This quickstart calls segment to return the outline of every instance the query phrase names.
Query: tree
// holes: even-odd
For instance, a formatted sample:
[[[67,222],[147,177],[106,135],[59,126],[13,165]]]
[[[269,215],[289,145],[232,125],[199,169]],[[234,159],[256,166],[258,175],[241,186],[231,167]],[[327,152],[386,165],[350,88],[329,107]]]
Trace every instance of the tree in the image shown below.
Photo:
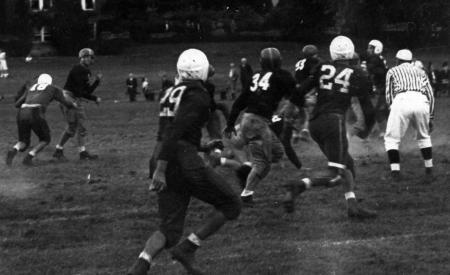
[[[90,30],[86,13],[82,11],[79,1],[64,0],[53,1],[54,5],[51,12],[52,19],[50,22],[53,35],[53,41],[55,46],[61,54],[70,55],[76,54],[81,48],[88,46],[90,37]]]

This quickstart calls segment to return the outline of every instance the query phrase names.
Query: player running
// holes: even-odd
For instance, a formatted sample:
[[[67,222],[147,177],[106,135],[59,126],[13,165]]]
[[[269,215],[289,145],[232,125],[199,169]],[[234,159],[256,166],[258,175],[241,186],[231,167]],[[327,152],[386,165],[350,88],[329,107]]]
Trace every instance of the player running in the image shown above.
[[[23,164],[29,166],[33,164],[32,160],[42,149],[50,143],[51,137],[49,128],[45,117],[46,109],[52,100],[58,101],[68,108],[72,109],[77,107],[76,103],[70,101],[65,98],[62,90],[52,85],[52,77],[47,74],[41,74],[38,78],[36,83],[26,90],[20,98],[18,98],[15,104],[18,109],[17,121],[19,141],[14,146],[7,154],[6,163],[8,166],[12,166],[13,159],[17,153],[25,151],[30,146],[31,130],[39,137],[39,143],[30,150],[23,160]]]
[[[251,170],[247,178],[245,187],[241,194],[241,198],[245,203],[253,204],[253,196],[255,189],[261,180],[265,178],[270,171],[271,163],[280,160],[283,155],[283,147],[280,141],[271,130],[269,126],[270,121],[282,98],[289,98],[298,105],[302,104],[300,97],[296,98],[295,87],[295,81],[292,75],[288,71],[281,69],[281,55],[277,48],[266,48],[261,51],[260,58],[261,71],[254,74],[252,78],[252,84],[248,89],[243,91],[233,104],[230,116],[227,122],[227,126],[224,131],[225,137],[230,138],[233,136],[232,144],[238,149],[248,145],[252,161]],[[240,113],[245,109],[240,123],[238,132],[236,135],[235,123]]]
[[[318,48],[314,45],[305,45],[302,49],[303,58],[298,61],[295,66],[295,78],[297,86],[301,86],[303,82],[309,79],[315,67],[322,63],[318,53]],[[301,139],[307,141],[310,139],[309,126],[309,117],[312,106],[304,106],[303,108],[299,108],[298,112],[299,116],[300,123],[302,127],[298,136]],[[317,89],[313,89],[309,91],[306,97],[311,98],[316,97]]]
[[[99,84],[102,77],[102,74],[97,74],[93,83],[90,83],[91,73],[89,68],[94,62],[95,55],[93,49],[85,48],[79,51],[80,64],[75,65],[70,71],[64,88],[67,92],[69,96],[74,98],[80,108],[74,109],[69,109],[62,107],[67,123],[67,128],[63,133],[56,147],[53,157],[59,160],[65,159],[63,151],[63,147],[68,140],[76,135],[77,139],[80,160],[89,160],[98,159],[97,155],[90,154],[86,149],[85,144],[85,138],[87,131],[84,125],[84,122],[86,118],[86,113],[82,103],[83,100],[90,100],[96,102],[98,105],[101,100],[100,98],[92,94]]]
[[[313,139],[328,159],[328,168],[316,176],[304,178],[300,181],[294,180],[286,182],[287,192],[284,201],[284,205],[287,212],[293,212],[296,198],[299,194],[312,187],[321,186],[332,187],[343,183],[348,209],[348,216],[352,218],[375,218],[377,213],[358,207],[354,191],[354,165],[353,160],[348,151],[348,141],[346,135],[345,113],[350,106],[352,96],[357,96],[363,109],[367,128],[357,133],[361,137],[366,137],[374,122],[372,105],[369,98],[370,84],[368,80],[358,68],[349,64],[354,55],[354,45],[348,37],[338,36],[330,43],[330,54],[333,62],[325,62],[318,66],[312,78],[300,87],[300,92],[304,94],[316,86],[318,92],[316,105],[313,110],[310,122],[310,131]]]
[[[213,234],[218,230],[229,220],[237,219],[241,210],[241,202],[238,196],[221,176],[210,167],[206,167],[202,159],[198,154],[202,132],[202,128],[208,120],[211,110],[211,99],[203,84],[207,79],[209,64],[207,57],[203,52],[195,49],[190,49],[183,52],[179,57],[177,66],[180,82],[166,93],[167,105],[161,105],[163,112],[175,114],[172,118],[165,119],[164,125],[160,122],[159,128],[163,127],[162,138],[159,151],[155,156],[156,164],[152,166],[152,179],[149,190],[157,192],[159,212],[161,220],[160,229],[151,235],[138,259],[127,274],[136,275],[146,275],[152,261],[164,248],[169,248],[173,258],[181,263],[190,274],[202,274],[195,262],[195,253],[205,239]],[[183,233],[184,222],[191,197],[197,198],[214,206],[214,209],[199,228],[192,233],[182,242],[178,243]]]

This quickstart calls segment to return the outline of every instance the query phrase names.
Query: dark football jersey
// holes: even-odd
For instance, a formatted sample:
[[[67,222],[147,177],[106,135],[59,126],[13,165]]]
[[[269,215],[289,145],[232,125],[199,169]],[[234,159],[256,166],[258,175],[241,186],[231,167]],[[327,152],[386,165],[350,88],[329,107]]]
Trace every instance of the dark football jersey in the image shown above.
[[[33,84],[22,96],[22,97],[17,100],[16,105],[18,107],[23,104],[35,105],[39,105],[45,109],[49,105],[52,100],[55,100],[60,102],[68,107],[73,107],[73,103],[69,101],[65,98],[63,93],[61,89],[56,87],[52,85],[44,84]]]
[[[308,89],[316,87],[318,92],[317,95],[317,101],[312,114],[312,119],[322,114],[331,113],[335,113],[344,115],[351,104],[351,97],[356,96],[359,100],[363,111],[367,111],[365,114],[371,113],[373,108],[369,96],[371,90],[371,86],[367,77],[359,67],[340,62],[325,62],[316,68],[312,81],[310,83],[309,87],[304,87]],[[372,120],[368,116],[367,119]]]
[[[92,94],[95,89],[99,84],[99,80],[97,80],[92,84],[90,84],[90,80],[91,72],[88,68],[80,64],[76,64],[70,71],[65,84],[64,88],[72,93],[74,97],[79,98],[83,97],[84,98],[95,101],[98,98]]]
[[[200,81],[185,81],[169,89],[161,100],[160,115],[160,128],[161,126],[161,121],[164,120],[164,129],[162,134],[162,148],[158,159],[167,161],[173,158],[176,151],[178,141],[183,140],[199,147],[202,134],[202,127],[205,125],[209,118],[211,106],[211,99],[209,94]]]
[[[387,71],[387,68],[386,61],[381,55],[371,54],[370,54],[363,57],[361,61],[366,61],[367,71],[369,75],[369,78],[372,82],[372,84],[378,87],[382,87],[385,86],[385,79]]]
[[[233,104],[230,116],[228,122],[228,126],[234,125],[235,122],[241,111],[245,109],[245,113],[252,113],[267,118],[269,121],[277,108],[279,103],[283,97],[291,98],[295,91],[295,81],[292,75],[286,70],[279,69],[274,71],[263,71],[255,73],[252,78],[252,83],[248,89],[242,92]]]
[[[297,83],[301,83],[307,79],[311,76],[314,70],[314,68],[322,61],[317,57],[309,57],[299,60],[295,65],[295,79]]]

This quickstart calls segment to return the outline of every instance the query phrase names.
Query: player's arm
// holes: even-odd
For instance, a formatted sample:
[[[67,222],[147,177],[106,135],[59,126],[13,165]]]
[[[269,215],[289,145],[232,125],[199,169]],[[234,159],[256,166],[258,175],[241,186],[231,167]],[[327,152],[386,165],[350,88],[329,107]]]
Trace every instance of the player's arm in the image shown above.
[[[27,94],[28,94],[28,90],[26,90],[15,102],[15,106],[16,108],[20,108],[23,103],[25,102]]]
[[[227,128],[234,128],[235,123],[241,111],[245,109],[247,107],[248,103],[248,99],[251,93],[250,89],[246,89],[246,90],[242,92],[234,102],[232,106],[231,111],[229,117],[227,121]]]
[[[69,108],[75,108],[77,107],[75,103],[69,100],[65,97],[63,92],[60,88],[53,86],[54,90],[54,94],[53,98],[57,101],[64,105],[65,106]]]
[[[426,95],[429,101],[430,107],[430,119],[434,119],[434,96],[432,87],[429,79],[425,72],[423,77],[425,86],[426,94]]]

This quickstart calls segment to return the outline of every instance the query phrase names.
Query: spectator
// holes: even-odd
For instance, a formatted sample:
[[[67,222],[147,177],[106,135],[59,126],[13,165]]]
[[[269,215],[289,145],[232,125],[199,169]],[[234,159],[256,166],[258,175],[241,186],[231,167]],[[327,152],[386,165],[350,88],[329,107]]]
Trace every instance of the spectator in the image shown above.
[[[150,90],[149,85],[148,79],[145,77],[143,78],[142,79],[142,92],[145,97],[147,101],[153,101],[155,100],[154,95],[154,93]]]
[[[241,60],[240,71],[240,79],[241,83],[242,91],[244,91],[249,88],[252,80],[253,72],[252,68],[248,63],[246,58],[242,58]]]
[[[166,90],[174,85],[174,82],[169,79],[168,79],[166,74],[163,74],[161,77],[162,85],[161,92],[160,92],[158,100],[160,100],[162,96],[163,95],[165,90]]]
[[[131,102],[135,102],[136,101],[137,89],[137,81],[132,72],[131,74],[130,72],[129,76],[126,81],[127,89],[127,93],[129,97],[129,101]]]
[[[231,100],[232,98],[233,100],[236,98],[237,86],[237,82],[239,77],[238,72],[236,68],[234,63],[230,63],[230,68],[228,76],[229,78],[229,88],[231,96]]]
[[[0,78],[7,78],[9,76],[7,63],[6,60],[6,52],[1,49],[0,50]]]
[[[444,61],[446,62],[443,62],[441,70],[438,73],[437,80],[436,97],[440,94],[446,94],[448,97],[450,86],[450,73],[448,65],[448,62]]]

